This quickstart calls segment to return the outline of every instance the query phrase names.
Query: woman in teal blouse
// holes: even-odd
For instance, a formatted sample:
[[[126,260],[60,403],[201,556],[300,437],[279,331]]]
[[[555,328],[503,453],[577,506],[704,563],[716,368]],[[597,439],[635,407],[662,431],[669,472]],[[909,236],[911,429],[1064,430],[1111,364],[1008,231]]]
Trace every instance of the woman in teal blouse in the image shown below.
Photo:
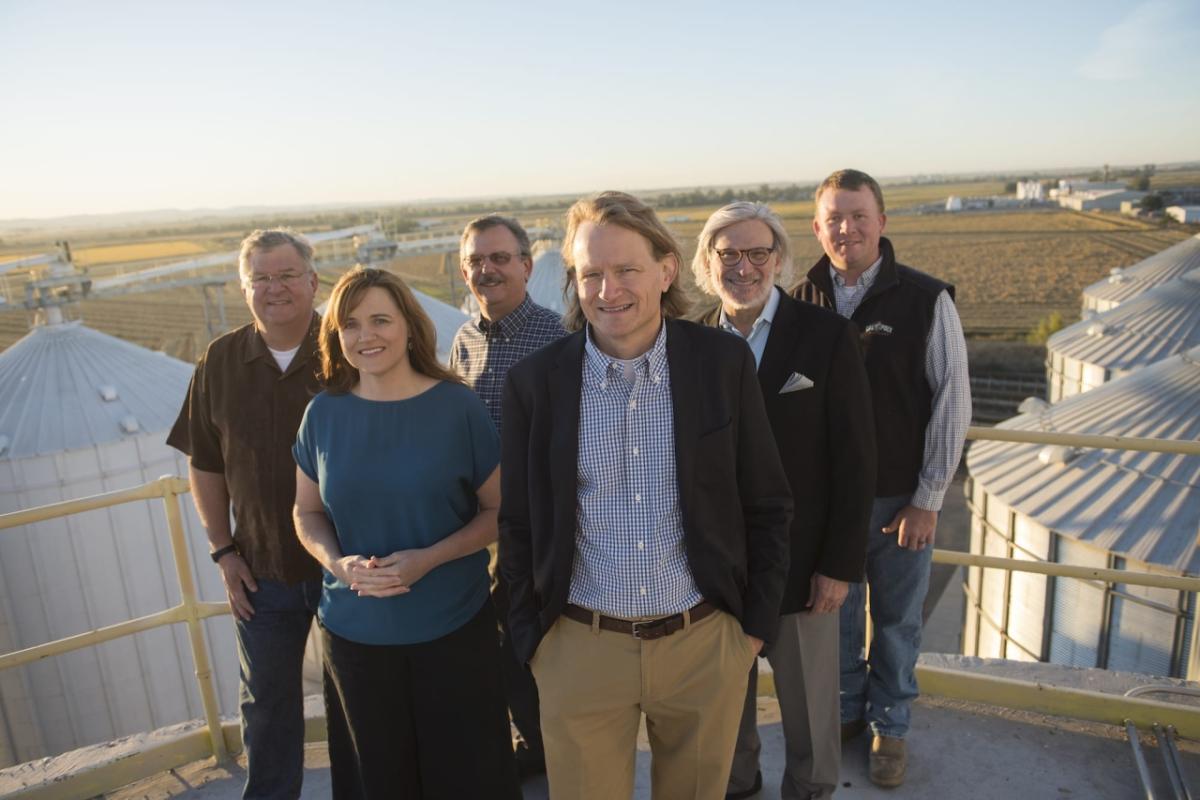
[[[401,280],[388,272],[358,267],[343,276],[334,289],[319,335],[325,390],[309,404],[293,450],[298,468],[295,516],[298,538],[325,569],[319,612],[325,652],[325,692],[333,789],[335,798],[519,797],[500,677],[495,616],[489,598],[487,545],[496,540],[499,499],[499,439],[481,400],[436,360],[434,326]]]

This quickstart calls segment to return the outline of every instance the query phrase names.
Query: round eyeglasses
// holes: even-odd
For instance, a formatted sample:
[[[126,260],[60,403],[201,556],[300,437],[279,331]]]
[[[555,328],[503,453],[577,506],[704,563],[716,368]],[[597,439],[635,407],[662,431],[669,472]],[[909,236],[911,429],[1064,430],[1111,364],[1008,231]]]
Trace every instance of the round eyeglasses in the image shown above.
[[[724,266],[732,267],[737,266],[744,256],[752,266],[762,266],[767,263],[776,247],[756,247],[744,250],[734,249],[715,249],[714,251]]]

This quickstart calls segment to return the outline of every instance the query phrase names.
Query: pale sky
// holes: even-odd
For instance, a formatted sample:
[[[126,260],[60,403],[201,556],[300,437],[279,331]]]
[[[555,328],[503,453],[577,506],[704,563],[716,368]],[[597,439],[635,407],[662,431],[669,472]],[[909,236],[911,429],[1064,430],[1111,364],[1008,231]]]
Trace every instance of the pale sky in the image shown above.
[[[818,179],[837,167],[854,166],[881,176],[1200,160],[1200,2],[1189,0],[971,3],[961,0],[898,2],[708,2],[510,3],[427,0],[420,2],[157,2],[0,0],[0,219],[150,209],[402,201],[420,198],[529,194]]]

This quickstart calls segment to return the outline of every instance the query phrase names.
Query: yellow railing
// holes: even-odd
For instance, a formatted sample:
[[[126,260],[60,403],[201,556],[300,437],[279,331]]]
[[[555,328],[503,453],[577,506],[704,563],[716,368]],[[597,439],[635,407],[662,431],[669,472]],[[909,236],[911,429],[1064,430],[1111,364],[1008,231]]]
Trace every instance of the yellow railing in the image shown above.
[[[147,776],[209,755],[224,761],[238,738],[236,729],[223,729],[201,620],[230,612],[226,603],[202,602],[197,599],[178,498],[190,489],[185,479],[165,477],[138,487],[1,515],[0,530],[129,502],[159,498],[163,500],[180,591],[180,604],[164,611],[0,656],[0,671],[163,625],[186,623],[206,725],[204,746],[193,736],[122,761],[120,767],[17,791],[17,797],[90,797]],[[926,666],[917,667],[923,691],[982,703],[1117,724],[1129,719],[1146,728],[1153,722],[1174,724],[1180,735],[1200,739],[1200,709],[1136,698],[1111,695]],[[935,549],[934,562],[1012,570],[1200,592],[1200,579],[985,556]],[[972,439],[1200,455],[1200,442],[1189,442],[971,427],[967,435]],[[324,732],[321,725],[308,725],[306,739],[321,738]]]
[[[188,481],[166,475],[158,480],[137,487],[0,515],[0,530],[131,502],[162,498],[180,592],[180,603],[164,611],[6,654],[0,656],[0,670],[21,666],[35,661],[169,624],[182,623],[187,626],[192,657],[207,730],[207,745],[204,753],[195,756],[193,747],[181,750],[192,760],[209,754],[222,761],[228,758],[229,750],[220,720],[217,696],[201,621],[205,618],[230,612],[227,603],[200,602],[197,597],[178,497],[189,491]],[[95,775],[68,787],[65,781],[56,781],[46,796],[90,797],[124,784],[95,786]],[[30,791],[17,795],[25,797],[43,796],[38,787],[30,787]],[[162,765],[161,759],[151,759],[157,769],[168,769],[179,764]],[[126,770],[116,772],[126,784],[132,779]]]

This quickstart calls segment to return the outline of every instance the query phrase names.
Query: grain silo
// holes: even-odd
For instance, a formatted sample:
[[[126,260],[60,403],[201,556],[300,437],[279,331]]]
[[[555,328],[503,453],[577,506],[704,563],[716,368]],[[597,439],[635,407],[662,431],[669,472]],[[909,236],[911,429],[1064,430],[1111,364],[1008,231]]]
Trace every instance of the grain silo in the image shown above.
[[[972,516],[971,551],[992,556],[1189,576],[1200,576],[1197,534],[1200,529],[1200,457],[1119,450],[1080,450],[1059,446],[983,441],[972,444],[967,455]],[[1195,596],[1186,592],[991,569],[969,568],[963,652],[969,655],[1050,662],[1196,679],[1200,674],[1194,630]],[[1199,346],[1085,393],[1051,405],[1043,404],[996,427],[1009,429],[1145,437],[1190,441],[1200,440],[1200,350]]]
[[[536,243],[533,248],[534,259],[532,273],[527,285],[528,294],[535,303],[561,315],[565,312],[564,289],[565,267],[560,250],[561,241],[542,240]]]
[[[1082,307],[1085,316],[1090,312],[1105,312],[1152,288],[1200,268],[1200,233],[1128,267],[1114,268],[1108,277],[1091,285],[1084,289]]]
[[[1054,334],[1048,339],[1046,364],[1048,399],[1053,402],[1093,389],[1104,383],[1200,344],[1200,266],[1185,275],[1150,289],[1112,309],[1080,321]]]
[[[40,325],[0,355],[0,512],[8,512],[139,485],[167,474],[186,475],[187,460],[165,444],[166,433],[180,408],[193,367],[73,322],[62,322],[61,308],[44,309],[51,323]],[[162,502],[154,500],[72,515],[0,532],[0,651],[9,652],[153,613],[178,604],[179,590]],[[8,763],[17,763],[203,716],[185,626],[174,624],[0,672],[0,731]],[[235,713],[238,667],[231,617],[221,616],[204,621],[222,714]],[[221,601],[226,598],[218,574],[209,561],[207,540],[188,498],[181,498],[193,570],[201,600]]]

